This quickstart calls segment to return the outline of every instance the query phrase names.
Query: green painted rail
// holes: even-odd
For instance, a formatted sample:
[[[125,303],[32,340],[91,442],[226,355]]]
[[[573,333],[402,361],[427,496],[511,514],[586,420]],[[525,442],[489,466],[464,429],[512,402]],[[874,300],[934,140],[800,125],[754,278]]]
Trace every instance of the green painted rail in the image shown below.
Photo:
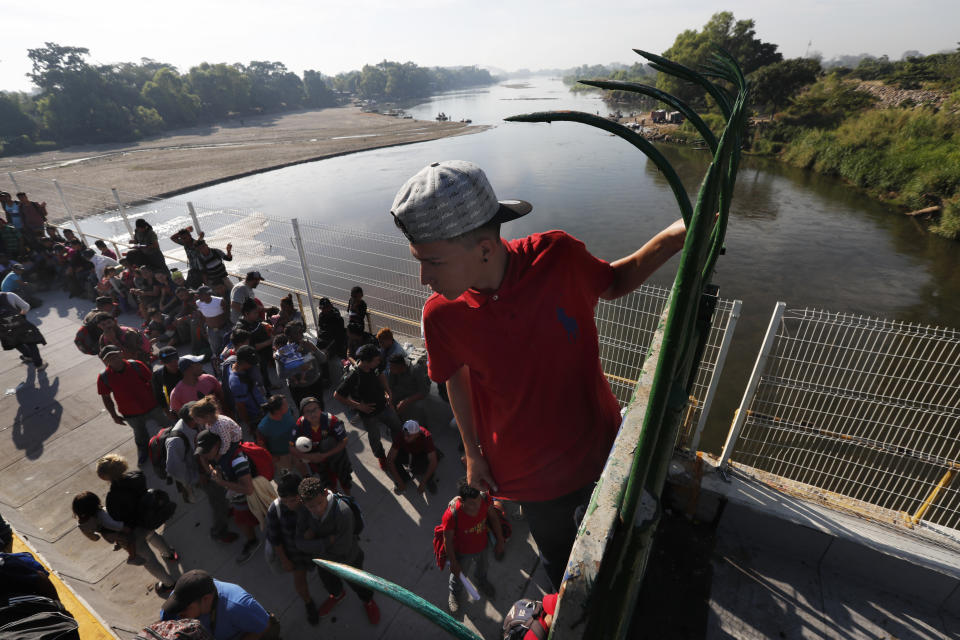
[[[455,619],[428,601],[406,589],[394,583],[362,570],[343,564],[320,559],[314,559],[314,563],[326,570],[349,582],[366,587],[391,598],[418,613],[447,632],[453,637],[463,640],[483,640],[483,638]]]

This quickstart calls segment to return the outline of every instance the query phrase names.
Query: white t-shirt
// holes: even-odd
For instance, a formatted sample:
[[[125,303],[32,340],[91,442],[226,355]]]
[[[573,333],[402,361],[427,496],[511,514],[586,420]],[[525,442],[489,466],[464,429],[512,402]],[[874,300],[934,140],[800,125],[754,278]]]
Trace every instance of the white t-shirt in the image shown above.
[[[95,254],[88,260],[93,263],[97,279],[102,279],[104,270],[108,266],[119,266],[119,262],[107,256],[99,254]]]
[[[198,308],[204,317],[209,318],[214,318],[223,314],[223,298],[213,296],[210,302],[204,302],[198,298],[196,302]]]

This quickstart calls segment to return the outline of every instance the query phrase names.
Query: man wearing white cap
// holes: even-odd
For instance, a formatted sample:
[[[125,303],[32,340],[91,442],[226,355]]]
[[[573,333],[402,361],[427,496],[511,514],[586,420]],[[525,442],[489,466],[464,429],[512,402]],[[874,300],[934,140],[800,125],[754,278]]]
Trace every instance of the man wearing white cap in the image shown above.
[[[550,580],[559,588],[577,527],[573,516],[579,505],[586,503],[600,474],[620,423],[619,407],[602,372],[594,313],[599,298],[616,299],[633,291],[684,245],[685,229],[681,220],[669,226],[632,254],[610,264],[590,254],[582,242],[562,231],[549,231],[510,241],[500,238],[500,225],[529,213],[532,205],[521,200],[498,201],[482,169],[466,161],[446,161],[425,167],[399,190],[390,212],[410,242],[412,255],[420,262],[421,281],[435,291],[423,308],[423,324],[431,379],[446,385],[465,448],[469,484],[522,504]]]
[[[413,478],[418,478],[417,487],[419,493],[429,490],[432,494],[437,492],[436,479],[434,475],[438,462],[438,457],[431,433],[413,420],[409,420],[404,423],[401,431],[394,436],[392,445],[387,456],[388,470],[395,483],[394,491],[399,495],[405,490],[407,481]]]

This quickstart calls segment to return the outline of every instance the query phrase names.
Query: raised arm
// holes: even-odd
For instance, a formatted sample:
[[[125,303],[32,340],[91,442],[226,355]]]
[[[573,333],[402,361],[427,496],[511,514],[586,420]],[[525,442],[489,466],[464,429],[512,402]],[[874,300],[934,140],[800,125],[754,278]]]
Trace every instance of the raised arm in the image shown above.
[[[614,273],[613,283],[601,294],[601,298],[611,300],[627,295],[646,281],[654,272],[683,247],[686,231],[684,223],[682,219],[675,222],[657,234],[634,253],[611,263]]]

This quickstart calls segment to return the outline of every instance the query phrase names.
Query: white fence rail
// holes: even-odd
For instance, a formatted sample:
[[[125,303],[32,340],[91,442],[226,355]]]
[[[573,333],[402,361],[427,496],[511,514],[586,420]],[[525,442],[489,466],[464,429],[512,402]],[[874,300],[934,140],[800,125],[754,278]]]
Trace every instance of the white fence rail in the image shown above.
[[[894,512],[909,526],[922,522],[954,529],[960,528],[960,490],[955,479],[960,467],[960,331],[825,311],[784,309],[780,302],[768,333],[769,352],[762,352],[721,458],[797,483],[801,490],[838,505],[843,499]]]
[[[421,311],[430,291],[419,283],[418,265],[410,255],[407,241],[400,235],[387,234],[278,218],[252,208],[208,206],[177,197],[162,200],[118,190],[115,197],[111,191],[49,181],[24,172],[8,176],[35,201],[46,201],[51,220],[61,225],[77,226],[88,236],[105,238],[122,246],[130,241],[129,229],[135,218],[144,218],[151,224],[168,259],[186,262],[182,249],[168,238],[179,229],[191,225],[204,232],[209,245],[222,249],[230,242],[233,246],[234,260],[227,266],[233,275],[256,269],[266,277],[257,294],[266,304],[275,304],[290,291],[298,295],[306,319],[312,318],[304,273],[308,274],[314,297],[327,297],[343,309],[353,286],[361,285],[375,327],[389,326],[406,339],[419,341]],[[629,400],[669,293],[667,289],[646,285],[617,301],[601,301],[596,310],[601,360],[612,389],[622,406]],[[740,301],[720,300],[691,398],[691,404],[679,442],[685,448],[698,441],[738,314]],[[297,241],[297,231],[306,266],[304,270]]]

